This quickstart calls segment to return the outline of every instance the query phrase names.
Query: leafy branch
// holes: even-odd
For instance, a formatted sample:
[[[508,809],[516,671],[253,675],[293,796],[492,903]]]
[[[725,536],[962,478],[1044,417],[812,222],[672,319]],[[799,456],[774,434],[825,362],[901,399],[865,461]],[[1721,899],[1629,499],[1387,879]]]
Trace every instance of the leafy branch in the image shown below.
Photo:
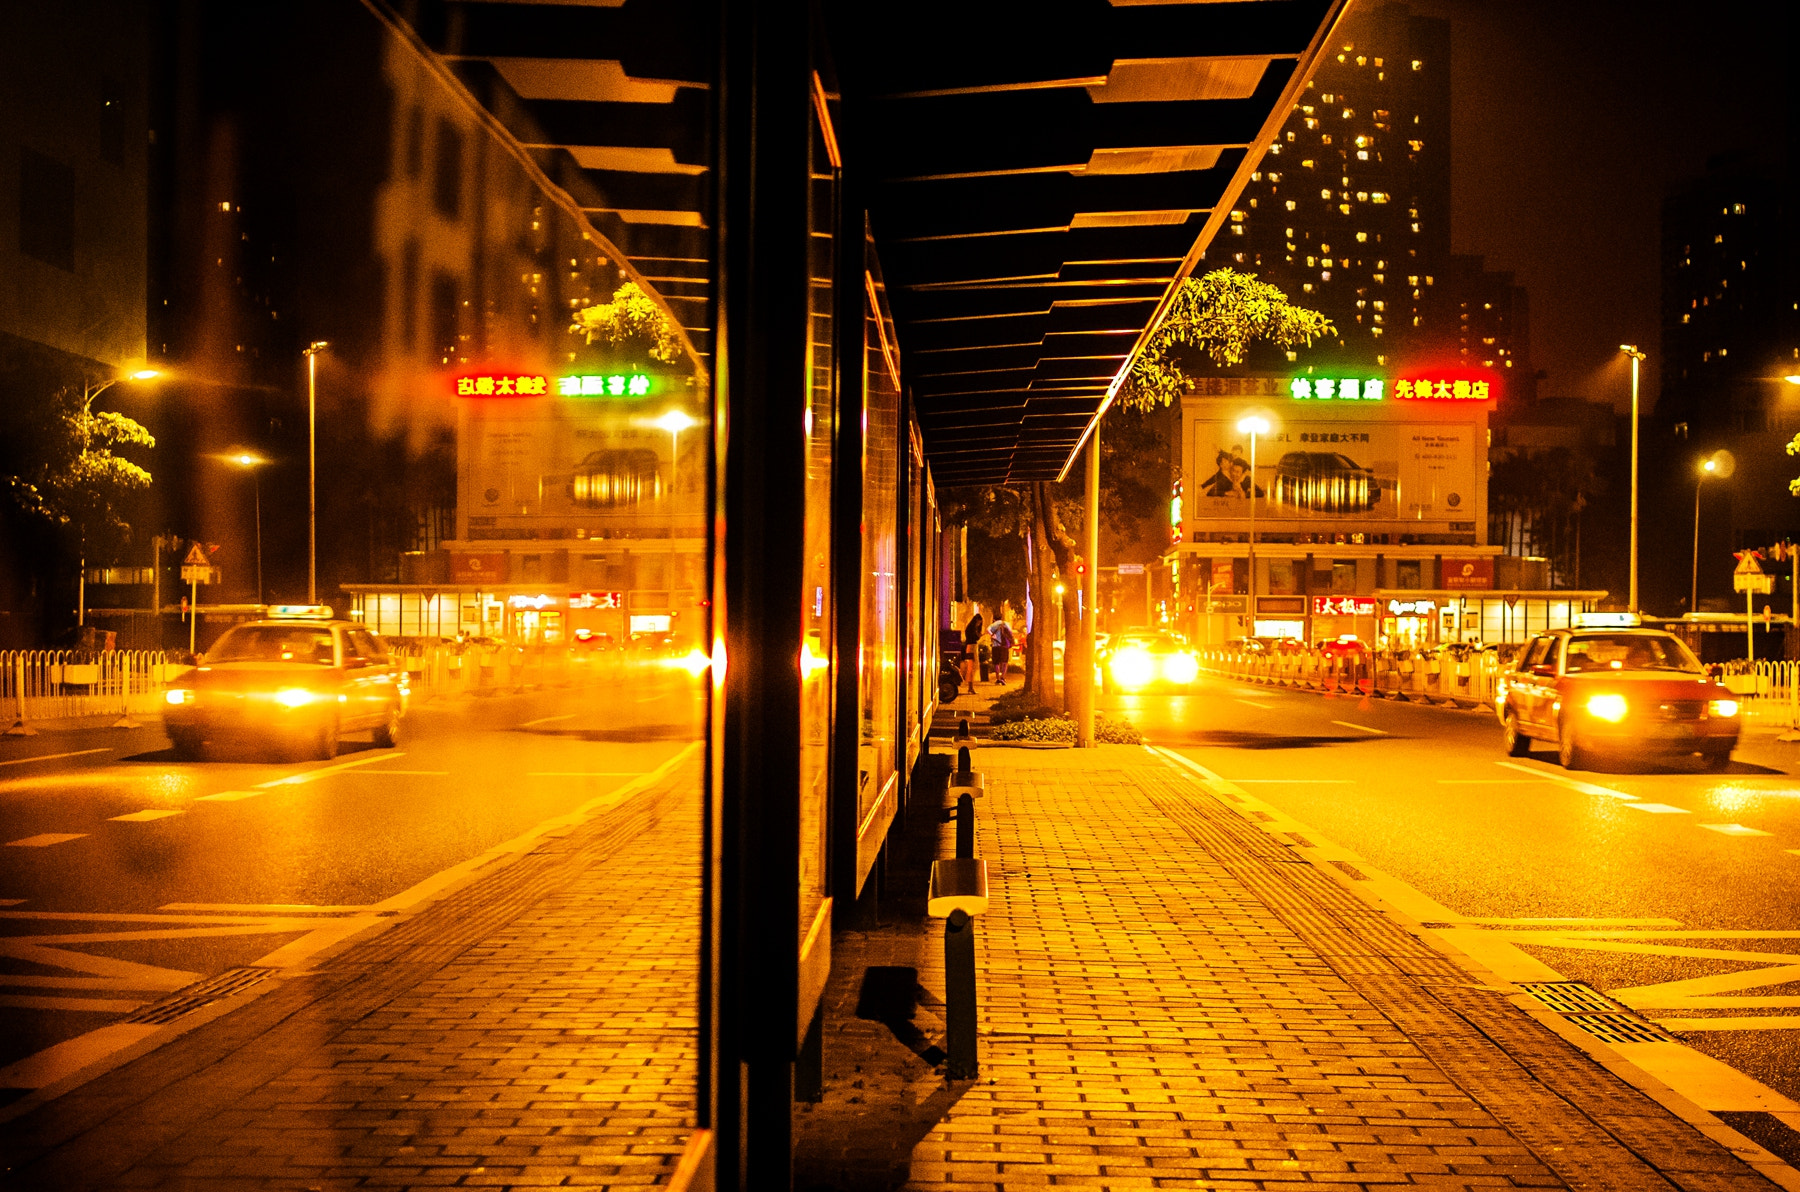
[[[665,312],[633,281],[626,281],[614,294],[611,302],[576,310],[570,333],[583,334],[589,344],[601,343],[621,351],[642,350],[652,359],[665,363],[675,363],[681,352],[680,341]]]

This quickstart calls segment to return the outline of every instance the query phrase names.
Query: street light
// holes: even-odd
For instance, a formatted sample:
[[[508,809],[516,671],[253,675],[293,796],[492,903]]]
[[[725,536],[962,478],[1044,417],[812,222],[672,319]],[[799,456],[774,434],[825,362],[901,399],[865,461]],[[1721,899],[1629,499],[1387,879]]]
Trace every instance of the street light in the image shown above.
[[[1639,382],[1640,364],[1648,356],[1634,345],[1620,345],[1619,350],[1631,357],[1631,450],[1630,457],[1631,481],[1629,564],[1629,612],[1636,613],[1639,607],[1638,594],[1639,456]]]
[[[650,424],[671,434],[672,442],[672,451],[670,485],[671,511],[676,498],[676,483],[679,459],[678,454],[679,435],[684,430],[699,425],[698,421],[680,410],[669,410]]]
[[[1689,613],[1697,613],[1697,583],[1700,519],[1700,495],[1703,482],[1707,478],[1729,479],[1735,470],[1735,457],[1727,450],[1718,450],[1701,462],[1697,470],[1694,524],[1693,559]]]
[[[316,363],[318,354],[328,347],[328,341],[318,340],[311,343],[303,352],[308,364],[309,430],[309,546],[308,605],[317,605],[316,580]]]
[[[1249,514],[1247,625],[1254,635],[1256,611],[1255,527],[1256,509],[1256,458],[1258,437],[1269,433],[1270,423],[1268,419],[1258,414],[1249,414],[1242,417],[1237,424],[1238,432],[1250,434]]]
[[[256,572],[257,577],[256,604],[264,603],[263,563],[260,506],[260,474],[257,469],[270,462],[265,458],[243,451],[224,457],[232,464],[247,471],[252,475],[255,497]]]

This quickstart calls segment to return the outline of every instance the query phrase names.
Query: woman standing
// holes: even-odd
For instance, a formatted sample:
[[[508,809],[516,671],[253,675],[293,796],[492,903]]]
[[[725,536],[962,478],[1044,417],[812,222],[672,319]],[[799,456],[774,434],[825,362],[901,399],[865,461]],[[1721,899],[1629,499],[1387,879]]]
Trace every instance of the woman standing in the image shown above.
[[[984,621],[977,605],[976,611],[963,629],[964,648],[961,666],[963,680],[969,693],[973,694],[979,648],[984,632]]]

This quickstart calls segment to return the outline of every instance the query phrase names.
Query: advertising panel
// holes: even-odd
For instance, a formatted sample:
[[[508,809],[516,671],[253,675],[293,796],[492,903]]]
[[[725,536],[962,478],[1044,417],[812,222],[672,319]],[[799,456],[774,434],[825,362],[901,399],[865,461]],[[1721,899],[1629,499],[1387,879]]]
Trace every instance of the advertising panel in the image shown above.
[[[1254,484],[1261,516],[1306,521],[1449,520],[1475,517],[1485,460],[1480,428],[1476,424],[1440,421],[1311,419],[1290,416],[1257,442]],[[1189,519],[1244,518],[1252,487],[1249,440],[1230,420],[1199,417],[1190,422],[1197,483],[1186,499]]]
[[[1442,587],[1446,590],[1490,590],[1494,585],[1493,560],[1490,556],[1472,559],[1454,560],[1446,559],[1443,564]]]
[[[450,558],[451,582],[457,584],[506,583],[509,577],[508,556],[505,552],[452,552]]]

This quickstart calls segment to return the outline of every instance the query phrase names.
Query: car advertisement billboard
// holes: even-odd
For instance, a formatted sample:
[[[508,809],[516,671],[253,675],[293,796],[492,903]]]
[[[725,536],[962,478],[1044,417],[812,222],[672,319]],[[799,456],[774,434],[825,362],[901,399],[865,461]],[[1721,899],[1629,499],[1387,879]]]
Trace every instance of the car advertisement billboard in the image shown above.
[[[1445,421],[1365,421],[1286,419],[1256,441],[1255,477],[1251,478],[1250,437],[1236,429],[1235,421],[1196,418],[1189,423],[1195,474],[1186,495],[1186,516],[1192,520],[1246,517],[1253,484],[1260,516],[1299,521],[1474,520],[1483,476],[1484,453],[1478,444],[1482,429],[1474,423]]]

